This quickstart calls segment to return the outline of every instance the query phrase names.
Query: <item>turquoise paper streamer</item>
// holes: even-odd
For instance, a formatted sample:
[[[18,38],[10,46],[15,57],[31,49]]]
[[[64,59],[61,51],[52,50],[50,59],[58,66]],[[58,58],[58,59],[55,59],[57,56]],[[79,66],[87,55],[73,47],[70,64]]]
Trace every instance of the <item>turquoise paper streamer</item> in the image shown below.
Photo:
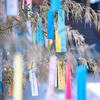
[[[48,10],[47,21],[47,39],[54,39],[54,19],[53,12],[49,11]]]
[[[79,66],[76,68],[76,72],[77,86],[77,100],[86,100],[86,76],[87,70],[85,66]]]
[[[43,46],[43,40],[42,27],[42,18],[40,18],[40,20],[37,26],[37,45],[41,44],[39,45]]]
[[[32,40],[34,45],[36,45],[36,34],[34,32],[32,35]]]
[[[62,38],[61,39],[61,52],[66,52],[66,39],[65,26],[65,11],[62,9],[61,8],[58,12],[58,37]]]
[[[6,0],[2,0],[3,4],[5,1]]]
[[[50,0],[50,7],[52,12],[58,12],[58,11],[60,8],[60,0]]]

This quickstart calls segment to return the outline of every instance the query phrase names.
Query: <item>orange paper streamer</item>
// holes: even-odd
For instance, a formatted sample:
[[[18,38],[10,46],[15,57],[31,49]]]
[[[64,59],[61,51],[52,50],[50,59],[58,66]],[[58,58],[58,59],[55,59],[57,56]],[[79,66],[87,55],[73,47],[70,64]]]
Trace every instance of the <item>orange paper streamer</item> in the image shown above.
[[[8,90],[9,94],[9,96],[13,96],[13,86],[10,86]]]

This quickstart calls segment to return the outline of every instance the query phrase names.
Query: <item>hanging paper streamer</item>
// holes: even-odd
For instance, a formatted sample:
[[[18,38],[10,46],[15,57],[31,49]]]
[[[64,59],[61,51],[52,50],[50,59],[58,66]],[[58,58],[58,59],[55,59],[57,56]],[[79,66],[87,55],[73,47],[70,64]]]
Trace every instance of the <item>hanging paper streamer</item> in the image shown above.
[[[32,68],[32,64],[30,62],[29,69],[29,70]],[[29,72],[29,81],[31,81],[30,72],[30,70]]]
[[[30,7],[31,9],[32,5],[32,0],[27,0],[27,5],[30,5],[27,7]]]
[[[58,60],[58,89],[60,90],[64,90],[65,88],[65,75],[64,68],[60,67],[62,66],[62,62],[59,62]]]
[[[56,72],[55,79],[55,87],[57,87],[57,77],[58,71],[57,70],[58,66],[58,62],[56,60],[56,70],[55,74]]]
[[[9,16],[17,16],[18,14],[18,0],[5,0],[5,14]]]
[[[61,8],[58,12],[58,37],[62,38],[61,39],[61,52],[66,52],[66,39],[65,26],[65,11],[62,9]]]
[[[9,92],[9,96],[13,96],[13,86],[10,86],[8,90]]]
[[[27,10],[32,9],[32,0],[27,0],[27,5],[30,5],[28,7],[30,8]],[[29,11],[27,15],[28,15],[29,18],[30,16],[30,12]]]
[[[40,18],[37,26],[37,45],[41,44],[39,45],[43,46],[43,40],[42,27],[42,18]]]
[[[7,16],[7,0],[5,0],[5,13]]]
[[[71,99],[72,98],[71,91],[71,74],[70,67],[71,69],[70,59],[67,60],[66,73],[67,71],[66,76],[66,91],[65,98],[67,99]],[[80,100],[81,100],[81,99],[80,98]]]
[[[34,68],[30,70],[31,82],[31,84],[32,96],[37,96],[38,95],[38,91],[37,82],[36,75],[34,71]]]
[[[0,44],[0,93],[2,93],[2,69],[1,68],[2,60],[1,51],[2,53],[1,48],[1,42]]]
[[[2,0],[3,4],[5,0]]]
[[[3,4],[1,0],[0,1],[0,18],[3,18]]]
[[[31,20],[27,21],[27,28],[28,32],[27,35],[27,39],[31,42],[32,42],[31,29],[31,21],[29,21]]]
[[[50,0],[50,8],[52,12],[58,12],[58,11],[60,8],[60,0]]]
[[[15,66],[14,71],[14,81],[13,79],[14,83],[14,93],[13,100],[22,100],[22,58],[21,54],[17,53],[14,58],[15,65],[14,68]]]
[[[55,78],[56,72],[55,74],[56,70],[56,58],[57,60],[56,56],[52,56],[50,57],[49,68],[49,81],[48,79],[49,82],[47,90],[45,99],[47,99],[47,100],[52,98],[54,92],[55,82]]]
[[[21,44],[22,43],[23,43],[21,35],[20,31],[21,33],[22,28],[18,27],[17,28],[18,38]],[[18,42],[17,44],[16,42],[16,48],[23,56],[23,48],[24,50],[23,46],[25,45],[19,46]]]
[[[28,29],[27,37],[28,41],[32,42],[32,34],[31,25],[31,21],[29,19],[27,22],[27,31]],[[32,0],[27,0],[27,5],[30,5],[28,6],[31,10],[32,8]],[[30,17],[30,12],[27,13],[28,17]],[[28,45],[28,49],[31,49],[30,45],[29,47]],[[29,10],[29,9],[28,8],[28,10]]]
[[[79,66],[76,68],[76,72],[77,86],[77,100],[86,100],[86,77],[87,73],[86,75],[87,71],[87,70],[85,66]]]
[[[22,0],[22,9],[24,9],[24,0]]]
[[[47,39],[54,39],[54,19],[53,12],[49,11],[47,13]]]
[[[36,45],[36,35],[35,31],[32,35],[32,40],[34,45]]]
[[[58,37],[58,31],[55,31],[56,41],[56,52],[61,52],[61,39],[62,38]]]

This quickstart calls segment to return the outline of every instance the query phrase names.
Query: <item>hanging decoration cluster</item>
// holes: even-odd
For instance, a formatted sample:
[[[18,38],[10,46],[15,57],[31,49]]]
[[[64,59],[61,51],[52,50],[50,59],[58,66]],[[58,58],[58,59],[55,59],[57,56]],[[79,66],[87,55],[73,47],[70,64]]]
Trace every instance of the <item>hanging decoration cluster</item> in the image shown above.
[[[32,8],[32,0],[26,0],[26,5],[24,0],[22,0],[22,3],[18,2],[18,0],[6,0],[4,1],[2,0],[0,5],[0,94],[2,91],[1,82],[4,81],[9,88],[9,96],[10,95],[14,95],[14,100],[21,100],[22,98],[22,88],[25,89],[26,85],[26,78],[29,73],[29,79],[31,83],[32,96],[37,96],[38,94],[38,86],[42,83],[46,83],[48,78],[49,80],[48,86],[45,99],[51,99],[53,95],[54,91],[54,87],[56,87],[60,90],[65,90],[65,97],[66,99],[70,99],[72,98],[71,91],[71,72],[74,73],[76,68],[77,88],[77,100],[83,99],[82,98],[84,94],[84,100],[86,100],[86,92],[83,93],[83,91],[86,91],[86,67],[87,69],[91,67],[96,75],[100,72],[100,66],[97,62],[92,60],[91,57],[92,53],[90,52],[91,48],[97,56],[97,53],[95,49],[94,50],[95,45],[89,45],[85,44],[85,40],[83,36],[76,30],[74,30],[70,27],[64,24],[66,16],[68,21],[71,18],[77,22],[80,21],[82,22],[82,15],[85,19],[85,23],[90,23],[90,27],[92,22],[99,28],[100,26],[99,27],[100,20],[97,19],[100,15],[93,10],[89,7],[82,6],[82,5],[71,0],[50,0],[50,2],[47,1],[49,0],[44,0],[43,5],[40,5],[40,9],[37,11],[33,11]],[[82,63],[81,66],[77,66],[79,65],[78,60]],[[11,90],[14,90],[13,94],[11,92],[10,94]],[[17,80],[18,84],[17,85],[15,80]],[[26,8],[27,12],[24,12]],[[20,93],[18,93],[18,92],[20,88]],[[85,12],[85,15],[82,14]]]

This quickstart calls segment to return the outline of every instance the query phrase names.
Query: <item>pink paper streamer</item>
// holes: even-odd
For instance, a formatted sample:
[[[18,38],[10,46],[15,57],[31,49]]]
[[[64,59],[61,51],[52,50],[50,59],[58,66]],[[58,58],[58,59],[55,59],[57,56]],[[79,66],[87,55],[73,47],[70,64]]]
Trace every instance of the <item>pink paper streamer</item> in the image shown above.
[[[22,9],[24,9],[24,0],[22,0]]]
[[[30,4],[29,7],[32,7],[32,0],[27,0],[27,5]]]
[[[50,57],[49,68],[49,82],[47,90],[45,99],[47,100],[52,98],[54,92],[55,82],[56,68],[56,58],[57,60],[56,56],[52,56]]]
[[[70,59],[68,59],[67,62],[67,66],[66,67],[67,71],[66,76],[66,91],[65,98],[68,100],[72,98],[71,89],[71,66]]]

